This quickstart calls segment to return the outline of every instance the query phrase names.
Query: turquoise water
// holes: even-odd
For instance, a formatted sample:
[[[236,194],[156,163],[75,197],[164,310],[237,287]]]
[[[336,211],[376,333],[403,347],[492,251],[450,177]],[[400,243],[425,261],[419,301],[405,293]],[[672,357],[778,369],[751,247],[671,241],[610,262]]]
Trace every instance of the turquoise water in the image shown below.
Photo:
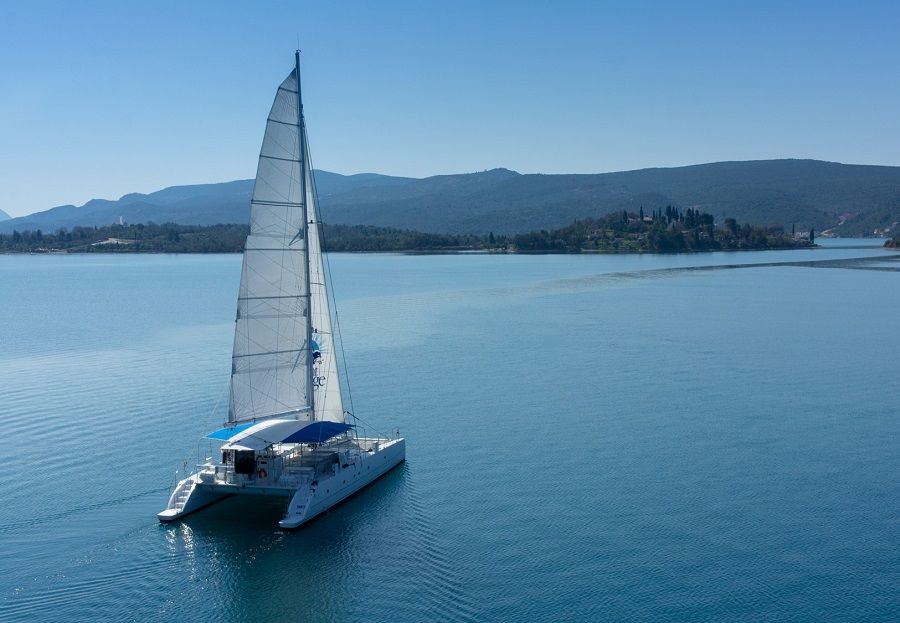
[[[896,621],[900,617],[900,260],[865,241],[826,241],[826,248],[807,251],[658,256],[336,255],[331,259],[357,415],[384,428],[398,426],[408,441],[408,462],[364,492],[296,533],[277,530],[280,505],[230,500],[172,526],[157,523],[177,467],[198,459],[197,439],[223,419],[240,257],[236,256],[0,256],[0,409],[5,425],[0,476],[0,620],[244,621],[623,620],[654,621]]]

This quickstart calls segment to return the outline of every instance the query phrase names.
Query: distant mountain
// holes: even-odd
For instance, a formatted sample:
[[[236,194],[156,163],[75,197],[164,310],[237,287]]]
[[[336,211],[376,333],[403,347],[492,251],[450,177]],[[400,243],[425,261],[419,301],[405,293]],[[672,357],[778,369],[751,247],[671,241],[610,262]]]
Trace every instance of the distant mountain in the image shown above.
[[[862,219],[859,231],[844,230],[842,235],[869,234],[900,219],[900,167],[853,165],[807,160],[777,160],[769,161],[725,162],[674,168],[661,168],[612,173],[580,175],[522,175],[503,169],[473,174],[424,178],[396,188],[376,190],[353,189],[322,202],[329,222],[349,224],[362,223],[380,226],[403,226],[424,231],[456,233],[511,233],[560,227],[580,218],[624,210],[636,213],[642,205],[646,212],[670,205],[695,208],[714,215],[720,222],[726,217],[761,225],[796,223],[799,230],[813,227],[821,231],[866,214],[878,214],[877,223]]]
[[[2,210],[0,210],[0,221],[2,221],[7,220],[11,218],[11,216]]]
[[[712,214],[720,221],[726,217],[761,225],[779,224],[821,231],[836,227],[841,235],[870,235],[900,222],[900,167],[851,165],[811,160],[771,160],[721,163],[598,174],[561,175],[521,174],[505,169],[415,179],[374,174],[343,175],[316,170],[315,178],[324,220],[334,224],[362,224],[443,233],[512,233],[562,227],[576,219],[599,216],[621,210],[649,212],[670,205],[695,208]],[[149,194],[128,194],[117,201],[93,200],[82,206],[63,206],[0,223],[0,232],[41,228],[44,232],[77,225],[104,225],[123,217],[129,223],[169,221],[189,225],[247,222],[252,179],[224,183],[171,187]]]
[[[148,194],[132,193],[115,200],[94,199],[80,206],[66,205],[0,222],[0,233],[38,229],[50,231],[78,226],[97,226],[115,223],[121,217],[126,223],[169,222],[190,225],[210,225],[222,223],[247,223],[249,214],[249,204],[254,180],[238,180],[231,182],[170,187]],[[315,171],[315,180],[318,193],[323,202],[334,195],[339,195],[358,188],[380,189],[412,181],[411,179],[372,174],[343,175],[322,171]]]
[[[150,194],[131,193],[116,200],[93,199],[81,206],[67,205],[55,207],[48,210],[0,222],[0,232],[8,232],[14,229],[53,231],[63,227],[107,225],[117,221],[120,216],[128,223],[155,222],[174,222],[190,224],[242,223],[247,221],[248,208],[253,180],[240,180],[226,183],[170,187]]]

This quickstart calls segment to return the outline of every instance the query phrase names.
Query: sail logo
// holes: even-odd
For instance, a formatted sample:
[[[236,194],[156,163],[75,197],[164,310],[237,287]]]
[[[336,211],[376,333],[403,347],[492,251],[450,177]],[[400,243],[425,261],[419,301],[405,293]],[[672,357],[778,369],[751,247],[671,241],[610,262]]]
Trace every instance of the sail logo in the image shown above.
[[[324,387],[327,376],[318,374],[319,363],[321,363],[323,356],[319,345],[317,341],[313,340],[311,342],[311,361],[315,371],[312,380],[314,387]]]

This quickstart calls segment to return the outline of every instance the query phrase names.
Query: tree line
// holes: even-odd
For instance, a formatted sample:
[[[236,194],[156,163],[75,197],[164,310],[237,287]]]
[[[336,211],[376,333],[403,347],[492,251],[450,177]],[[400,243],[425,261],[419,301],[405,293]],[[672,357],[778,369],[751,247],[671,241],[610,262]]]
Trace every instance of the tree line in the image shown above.
[[[753,249],[794,248],[811,246],[814,242],[808,238],[799,238],[785,232],[783,226],[763,227],[737,223],[734,218],[726,218],[722,227],[716,227],[714,216],[692,208],[682,209],[668,205],[664,210],[655,210],[646,215],[642,207],[635,214],[624,211],[603,217],[578,220],[568,226],[550,231],[544,230],[514,236],[511,241],[512,250],[523,252],[678,252]]]
[[[0,234],[0,252],[54,252],[113,253],[130,252],[198,253],[242,252],[249,229],[248,225],[224,225],[202,226],[179,225],[171,223],[160,224],[152,223],[90,227],[76,226],[70,230],[63,228],[47,233],[38,230],[14,231],[10,234]]]
[[[160,224],[152,223],[141,224],[64,228],[48,234],[40,230],[14,231],[10,234],[0,234],[0,253],[31,252],[129,253],[138,252],[181,253],[221,253],[242,252],[249,229],[249,225],[234,225],[194,226],[169,223]],[[437,234],[407,230],[360,225],[326,225],[323,234],[326,251],[444,251],[482,249],[497,243],[493,236]]]
[[[598,218],[580,219],[563,228],[528,232],[511,236],[424,233],[418,231],[362,225],[325,225],[323,233],[325,250],[343,252],[383,252],[489,250],[499,252],[552,252],[563,253],[596,252],[673,252],[748,249],[790,248],[810,246],[813,240],[785,233],[782,227],[760,227],[725,219],[722,227],[717,227],[712,215],[690,208],[668,207],[645,214],[642,207],[636,214],[625,211]],[[180,253],[223,253],[242,252],[249,229],[248,225],[225,224],[206,226],[179,225],[171,223],[152,223],[65,228],[46,234],[39,229],[0,235],[0,253],[32,252],[130,253],[137,252]]]

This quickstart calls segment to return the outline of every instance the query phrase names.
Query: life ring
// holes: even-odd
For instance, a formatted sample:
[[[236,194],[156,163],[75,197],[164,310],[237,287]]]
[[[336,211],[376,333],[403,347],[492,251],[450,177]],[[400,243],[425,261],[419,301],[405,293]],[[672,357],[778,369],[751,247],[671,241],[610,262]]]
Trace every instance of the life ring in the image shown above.
[[[267,478],[267,471],[264,469],[260,469],[258,472],[258,476],[263,479]]]

